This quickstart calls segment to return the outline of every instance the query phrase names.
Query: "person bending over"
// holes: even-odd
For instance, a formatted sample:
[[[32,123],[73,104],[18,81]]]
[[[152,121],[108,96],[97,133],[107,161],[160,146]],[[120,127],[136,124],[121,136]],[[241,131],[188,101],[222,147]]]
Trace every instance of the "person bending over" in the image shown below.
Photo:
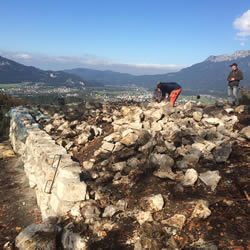
[[[182,90],[181,86],[178,83],[174,82],[158,82],[157,85],[155,92],[154,97],[158,102],[160,102],[165,99],[167,102],[168,98],[169,98],[171,106],[174,106],[176,101],[180,94]]]

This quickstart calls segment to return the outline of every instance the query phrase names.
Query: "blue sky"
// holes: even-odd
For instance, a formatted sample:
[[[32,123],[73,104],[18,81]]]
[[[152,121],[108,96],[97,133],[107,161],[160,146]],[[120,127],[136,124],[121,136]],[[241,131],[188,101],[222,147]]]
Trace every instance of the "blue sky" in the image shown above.
[[[167,0],[107,0],[103,1],[91,0],[67,0],[45,0],[41,1],[27,0],[1,0],[0,5],[1,12],[0,19],[0,29],[1,33],[0,46],[1,51],[13,56],[12,52],[32,55],[32,60],[26,56],[27,63],[43,67],[57,67],[56,62],[53,58],[62,57],[66,60],[67,58],[91,62],[92,59],[96,64],[109,65],[120,64],[140,66],[150,65],[156,68],[168,66],[172,69],[193,64],[203,60],[210,55],[230,53],[236,50],[248,49],[250,44],[248,30],[237,35],[244,24],[240,23],[237,31],[233,24],[236,18],[241,17],[250,7],[250,0],[233,0],[177,0],[173,1]],[[39,62],[39,56],[47,59],[46,63]],[[20,56],[19,60],[26,60]],[[248,16],[244,19],[248,21]]]

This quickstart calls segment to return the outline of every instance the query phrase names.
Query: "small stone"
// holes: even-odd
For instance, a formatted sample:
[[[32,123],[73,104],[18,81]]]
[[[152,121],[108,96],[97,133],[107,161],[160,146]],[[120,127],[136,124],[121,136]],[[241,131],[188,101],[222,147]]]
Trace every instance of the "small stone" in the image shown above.
[[[162,108],[160,109],[158,109],[150,113],[150,118],[154,120],[155,121],[159,121],[161,118],[162,120],[162,118],[164,114],[164,109]]]
[[[233,113],[234,111],[234,109],[232,108],[226,108],[225,111],[229,114]]]
[[[208,207],[209,205],[207,201],[203,200],[199,200],[196,205],[191,216],[191,218],[196,218],[194,217],[205,219],[211,215],[211,211]]]
[[[108,142],[104,141],[102,145],[102,149],[109,151],[112,151],[114,148],[115,144]]]
[[[16,238],[15,243],[16,243],[16,247],[21,250],[36,249],[37,249],[38,246],[40,249],[56,249],[56,245],[57,229],[54,225],[43,223],[45,224],[32,224],[27,227],[22,231],[20,232]]]
[[[160,223],[165,224],[166,224],[173,227],[177,228],[181,230],[183,227],[185,223],[186,219],[185,215],[179,214],[175,214],[175,215],[168,219],[164,220]]]
[[[215,118],[209,117],[211,118],[205,118],[204,117],[203,122],[211,125],[216,125],[214,126],[219,125],[224,123],[218,118]]]
[[[51,124],[47,124],[44,128],[44,130],[48,133],[50,133],[54,128],[55,127]]]
[[[218,247],[212,242],[205,242],[204,239],[200,238],[199,239],[199,240],[194,242],[189,246],[193,247],[190,249],[194,249],[201,250],[201,249],[208,250],[218,250]]]
[[[83,164],[83,168],[87,170],[89,170],[93,168],[94,162],[90,161],[84,161]]]
[[[136,218],[139,224],[141,225],[146,222],[152,222],[153,220],[153,218],[151,212],[147,211],[148,212],[140,211],[136,214]]]
[[[183,162],[185,162],[186,165],[192,167],[196,166],[199,161],[200,157],[200,153],[196,153],[198,154],[190,154],[184,155]]]
[[[211,189],[213,192],[216,188],[221,178],[220,174],[219,176],[219,171],[217,170],[215,171],[208,171],[200,174],[199,177],[207,186],[211,187]]]
[[[87,250],[88,248],[88,246],[87,239],[82,236],[78,233],[74,233],[73,231],[66,228],[67,229],[64,229],[61,237],[61,241],[63,248],[64,249],[68,249],[83,250]]]
[[[240,131],[240,135],[241,133],[245,138],[250,139],[250,126],[248,126],[244,128]]]
[[[160,194],[156,195],[155,195],[151,197],[150,197],[147,199],[149,203],[151,209],[155,211],[159,211],[162,210],[163,206],[164,208],[164,200],[162,195]]]
[[[213,154],[215,158],[215,161],[219,163],[222,163],[227,161],[232,151],[232,145],[229,143],[222,143],[222,144],[218,146],[213,150]]]
[[[110,205],[108,206],[104,209],[104,211],[102,217],[111,217],[118,211],[117,207],[113,206],[115,205]]]
[[[124,144],[123,146],[120,142],[116,142],[114,147],[113,152],[117,152],[122,150],[124,148]]]
[[[188,169],[185,174],[182,181],[182,185],[185,186],[193,186],[197,180],[198,178],[198,174],[196,170],[194,169]]]
[[[167,178],[173,180],[177,179],[176,178],[176,175],[172,170],[170,167],[160,167],[159,169],[153,172],[153,175],[162,179],[166,179]]]
[[[100,216],[101,213],[100,210],[97,205],[94,201],[90,200],[90,201],[83,202],[82,206],[81,207],[81,214],[86,220],[90,221],[97,220]]]
[[[120,143],[121,143],[127,146],[133,146],[136,142],[138,138],[138,137],[139,136],[134,133],[130,133],[128,134],[121,139]]]
[[[80,134],[77,139],[77,141],[76,139],[77,144],[82,145],[87,143],[88,142],[89,134],[85,132],[85,133]]]
[[[134,168],[138,167],[140,165],[140,161],[135,157],[131,157],[133,158],[128,159],[127,164],[129,167]]]
[[[161,131],[163,129],[161,124],[157,122],[153,122],[151,125],[151,130],[157,132]]]
[[[66,150],[68,150],[74,145],[74,141],[73,143],[72,141],[68,143],[65,147]]]
[[[121,162],[118,162],[113,164],[112,166],[112,170],[116,172],[121,171],[127,166],[125,165],[127,165],[125,161]]]
[[[165,141],[165,145],[170,152],[174,152],[176,149],[175,145],[173,144],[175,143],[172,143]]]
[[[203,113],[198,111],[194,112],[193,113],[193,119],[198,122],[200,122],[203,116]]]
[[[189,101],[185,103],[183,107],[184,110],[188,111],[192,109],[193,107],[193,103],[190,101]]]
[[[132,122],[134,123],[130,123],[130,125],[129,125],[131,129],[137,130],[141,130],[143,125],[142,123],[138,122]]]
[[[235,109],[235,112],[240,114],[245,112],[246,110],[247,112],[247,106],[245,105],[239,105],[241,106],[237,106]]]
[[[171,157],[166,154],[153,154],[151,157],[151,162],[155,165],[165,168],[170,168],[174,166],[174,161]]]
[[[113,133],[105,137],[104,140],[108,142],[118,142],[121,138],[121,137],[120,133],[116,132],[114,133]]]

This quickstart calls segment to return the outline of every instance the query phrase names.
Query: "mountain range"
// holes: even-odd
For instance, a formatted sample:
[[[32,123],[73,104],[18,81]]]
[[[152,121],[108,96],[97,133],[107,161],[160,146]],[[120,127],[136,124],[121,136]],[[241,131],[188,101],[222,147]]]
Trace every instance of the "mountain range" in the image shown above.
[[[250,87],[250,50],[240,50],[230,55],[210,56],[202,62],[198,63],[174,73],[170,73],[153,75],[145,75],[137,76],[129,74],[110,71],[105,71],[83,68],[78,68],[61,71],[46,71],[33,67],[23,65],[3,57],[0,57],[0,83],[31,82],[42,82],[55,85],[80,86],[84,83],[91,86],[95,85],[100,86],[104,85],[119,86],[124,86],[135,85],[149,88],[153,88],[157,81],[175,81],[181,84],[185,90],[187,89],[199,91],[216,90],[220,91],[225,89],[227,76],[230,70],[229,65],[234,62],[238,63],[239,67],[244,72],[244,79],[241,83],[243,86]]]
[[[78,68],[65,71],[74,74],[83,77],[87,80],[94,80],[105,84],[116,85],[125,85],[134,84],[146,87],[153,87],[157,81],[175,81],[180,83],[185,89],[198,90],[224,90],[226,85],[226,80],[230,70],[229,65],[235,62],[237,62],[244,75],[244,79],[241,84],[250,88],[250,49],[245,51],[237,51],[230,55],[211,56],[202,62],[198,63],[174,73],[151,75],[145,75],[137,76],[129,74],[120,73],[109,71],[103,71],[88,69]]]
[[[0,83],[12,83],[33,82],[37,82],[46,83],[52,85],[59,85],[57,84],[68,86],[73,86],[80,85],[84,84],[81,77],[67,73],[63,71],[47,71],[43,70],[30,66],[26,66],[22,64],[16,62],[0,56]]]

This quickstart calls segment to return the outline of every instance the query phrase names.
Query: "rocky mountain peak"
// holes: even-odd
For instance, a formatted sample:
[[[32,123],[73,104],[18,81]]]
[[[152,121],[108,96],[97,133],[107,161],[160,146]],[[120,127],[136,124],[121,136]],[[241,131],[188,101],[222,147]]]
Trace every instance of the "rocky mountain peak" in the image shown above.
[[[236,51],[232,54],[227,54],[216,56],[213,55],[208,57],[206,60],[206,61],[215,62],[229,61],[236,60],[249,56],[250,56],[250,50],[239,50],[237,51]]]

